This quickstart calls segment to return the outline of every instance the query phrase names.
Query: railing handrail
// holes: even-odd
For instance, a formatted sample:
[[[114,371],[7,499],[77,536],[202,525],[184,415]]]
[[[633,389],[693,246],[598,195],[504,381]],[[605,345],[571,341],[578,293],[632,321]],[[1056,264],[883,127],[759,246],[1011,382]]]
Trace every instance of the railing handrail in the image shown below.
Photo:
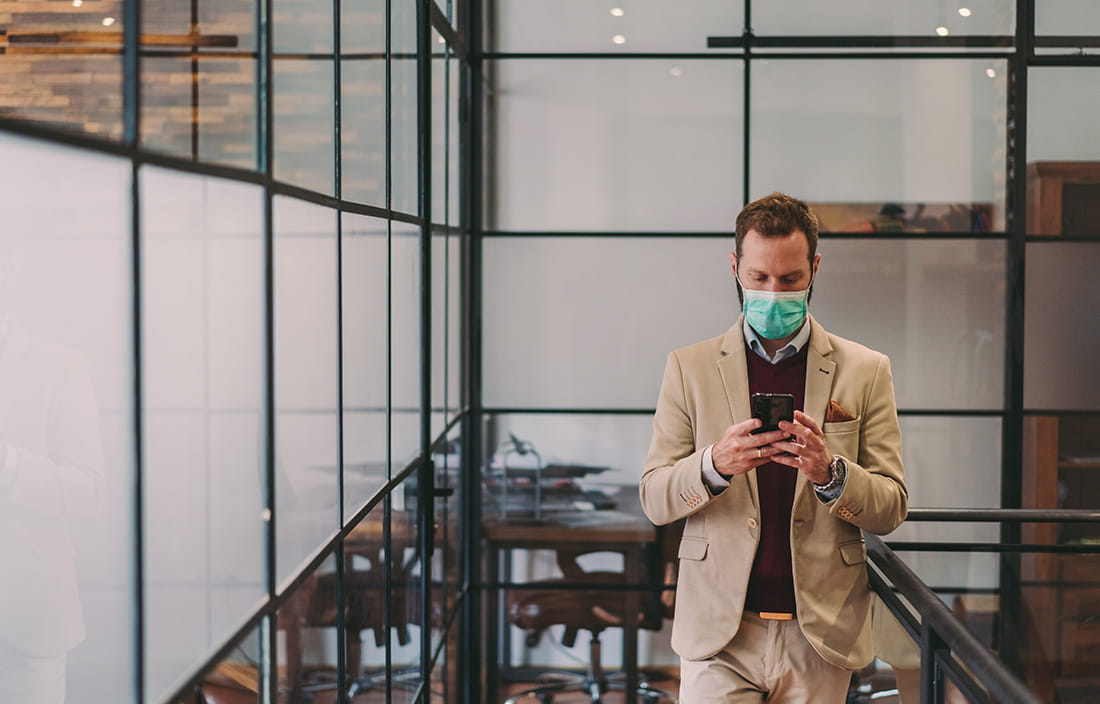
[[[1100,511],[1081,509],[1003,509],[981,508],[951,509],[945,508],[910,508],[907,517],[908,521],[978,522],[1028,522],[1061,523],[1081,522],[1088,523],[1100,523]]]
[[[923,624],[927,624],[952,651],[957,654],[977,680],[999,704],[1041,704],[1040,700],[1016,677],[1007,668],[990,649],[978,640],[910,568],[876,535],[865,534],[868,554],[872,562],[919,613]],[[884,599],[893,612],[895,606]]]

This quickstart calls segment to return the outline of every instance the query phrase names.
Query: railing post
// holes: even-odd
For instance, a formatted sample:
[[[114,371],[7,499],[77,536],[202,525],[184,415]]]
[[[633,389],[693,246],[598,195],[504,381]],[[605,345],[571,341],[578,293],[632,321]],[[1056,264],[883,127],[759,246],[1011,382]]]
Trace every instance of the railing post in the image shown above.
[[[920,679],[921,683],[921,704],[942,704],[945,700],[944,674],[937,664],[937,654],[946,651],[946,644],[935,632],[927,620],[922,620],[920,645],[921,653]]]

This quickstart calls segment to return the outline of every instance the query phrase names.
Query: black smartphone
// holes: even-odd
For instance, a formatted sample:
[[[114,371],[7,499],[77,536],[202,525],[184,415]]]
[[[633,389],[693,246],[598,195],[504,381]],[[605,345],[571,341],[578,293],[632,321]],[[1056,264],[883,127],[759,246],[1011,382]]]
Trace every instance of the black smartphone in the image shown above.
[[[757,393],[751,395],[750,400],[752,417],[759,418],[763,421],[763,425],[750,434],[757,434],[780,429],[778,425],[782,419],[793,423],[794,401],[793,395],[788,394],[765,394]]]

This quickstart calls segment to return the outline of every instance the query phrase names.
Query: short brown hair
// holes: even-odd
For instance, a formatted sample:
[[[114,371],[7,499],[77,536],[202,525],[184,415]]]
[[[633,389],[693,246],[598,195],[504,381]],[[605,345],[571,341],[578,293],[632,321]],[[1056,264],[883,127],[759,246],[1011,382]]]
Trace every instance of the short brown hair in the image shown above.
[[[812,262],[816,253],[819,225],[817,217],[807,203],[784,194],[777,192],[759,199],[745,206],[737,216],[735,228],[735,253],[740,259],[743,240],[749,231],[753,230],[764,236],[784,236],[801,230],[806,236],[809,247],[809,260]]]

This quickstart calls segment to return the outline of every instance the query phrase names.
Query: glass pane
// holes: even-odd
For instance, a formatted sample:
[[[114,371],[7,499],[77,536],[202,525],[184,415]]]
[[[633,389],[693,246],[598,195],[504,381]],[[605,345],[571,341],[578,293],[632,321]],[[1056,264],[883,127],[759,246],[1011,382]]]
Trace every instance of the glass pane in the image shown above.
[[[387,455],[387,319],[388,237],[386,220],[345,213],[343,217],[342,243],[343,357],[344,520],[348,519],[371,498],[388,478]]]
[[[778,190],[815,203],[922,204],[928,208],[981,206],[992,213],[991,229],[1003,229],[1005,168],[1005,99],[1006,63],[999,60],[849,60],[839,61],[761,60],[753,62],[752,103],[751,189],[753,198]]]
[[[674,349],[722,334],[736,321],[739,310],[728,258],[733,240],[676,238],[497,238],[486,241],[484,249],[484,397],[488,406],[607,407],[653,407],[666,354]],[[1002,403],[1004,243],[1000,241],[843,240],[829,239],[820,242],[822,258],[810,312],[831,332],[861,342],[890,356],[900,408],[999,408]],[[623,311],[645,311],[645,320],[659,320],[661,325],[647,324]]]
[[[377,56],[342,60],[341,68],[341,159],[342,195],[343,199],[382,207],[386,206],[386,132],[385,59]]]
[[[420,330],[420,235],[418,227],[392,221],[390,282],[391,344],[392,427],[391,464],[394,472],[399,471],[418,455],[420,448],[420,367],[422,354]]]
[[[333,50],[333,3],[308,0],[273,0],[273,48],[276,53],[294,53],[331,54]]]
[[[393,563],[391,581],[389,585],[391,623],[396,631],[389,645],[393,670],[392,687],[392,702],[412,704],[415,693],[422,681],[420,652],[423,637],[423,610],[421,602],[423,591],[421,576],[421,555],[418,545],[421,517],[417,510],[416,491],[416,477],[415,473],[394,493],[394,509],[391,519],[391,552]]]
[[[145,570],[147,685],[150,698],[162,697],[179,676],[199,663],[249,616],[265,593],[265,524],[263,520],[264,374],[264,259],[261,188],[148,167],[142,170],[142,212],[144,449],[146,522],[143,542]]]
[[[336,211],[288,198],[277,198],[274,203],[274,310],[275,340],[276,476],[277,577],[281,582],[338,527],[340,520],[336,466],[338,462],[338,373]]]
[[[116,140],[122,138],[122,56],[123,13],[121,0],[103,0],[74,6],[70,4],[57,9],[45,3],[15,3],[7,6],[2,16],[5,31],[0,36],[0,71],[4,77],[0,82],[0,118],[14,118],[44,123],[54,127]]]
[[[460,465],[462,446],[461,426],[457,426],[436,444],[432,458],[435,465],[435,476],[434,481],[436,489],[454,492],[450,497],[439,493],[434,501],[435,549],[432,559],[432,584],[430,624],[434,648],[444,636],[451,642],[457,639],[457,625],[452,625],[451,633],[445,634],[442,630],[450,615],[454,612],[460,587],[459,565],[460,535],[462,528],[459,522],[460,518],[461,497]],[[432,688],[441,689],[444,682],[433,681]],[[452,668],[450,672],[452,679],[455,673]]]
[[[854,240],[828,239],[820,241],[821,262],[810,311],[828,330],[889,355],[897,400],[900,408],[1001,409],[1003,402],[1005,243],[999,240]]]
[[[248,168],[256,167],[256,132],[255,59],[231,59],[204,57],[148,56],[142,59],[142,103],[141,126],[143,147],[197,160]]]
[[[449,83],[449,74],[447,69],[449,48],[441,35],[433,29],[432,34],[431,89],[432,103],[431,109],[432,129],[431,151],[432,167],[432,223],[446,223],[448,202],[447,197],[448,187],[447,178],[449,174],[447,145],[450,101],[448,92],[452,89]]]
[[[134,656],[134,446],[130,162],[0,133],[0,163],[18,165],[0,175],[0,222],[0,320],[0,427],[4,464],[0,471],[0,614],[5,666],[34,654],[57,687],[65,686],[69,702],[91,703],[132,700]]]
[[[227,50],[252,51],[255,47],[255,0],[196,0],[187,3],[170,0],[141,0],[141,16],[145,47],[153,50],[194,49],[200,53],[214,52],[223,53]],[[197,45],[191,32],[199,34]],[[89,6],[82,3],[81,7],[87,10]]]
[[[1009,35],[1015,31],[1015,0],[930,0],[914,3],[903,0],[839,0],[823,5],[807,0],[754,0],[752,4],[752,20],[754,32],[761,35],[910,35],[935,37],[939,27],[945,28],[950,35]]]
[[[276,700],[277,704],[295,704],[314,701],[322,696],[331,696],[335,702],[338,689],[339,645],[337,630],[339,625],[338,588],[335,557],[330,556],[315,570],[307,575],[281,605],[276,616],[278,650],[279,684]],[[351,614],[345,610],[345,619]]]
[[[559,0],[551,4],[534,0],[511,0],[494,4],[491,21],[496,29],[489,40],[495,50],[510,52],[577,51],[626,52],[651,51],[706,52],[707,36],[740,35],[744,24],[743,0],[685,0],[675,4],[646,2],[642,0],[619,0],[613,3],[593,3],[586,0]]]
[[[417,72],[416,3],[398,2],[391,3],[390,108],[390,118],[391,196],[393,209],[408,214],[418,214],[418,151]]]
[[[1029,69],[1028,108],[1028,140],[1027,149],[1029,162],[1100,160],[1100,140],[1094,139],[1096,125],[1100,119],[1100,96],[1095,89],[1099,69],[1094,67],[1050,68],[1044,67]]]
[[[1037,35],[1055,35],[1088,36],[1100,34],[1100,7],[1090,0],[1037,0],[1035,11],[1035,31]]]
[[[494,228],[518,230],[717,230],[730,228],[739,206],[742,183],[742,69],[740,61],[645,60],[641,61],[498,61],[493,89],[497,97],[496,163],[486,167],[495,170],[496,206]]]
[[[142,59],[141,114],[142,144],[148,148],[199,160],[252,168],[256,167],[256,63],[252,53],[256,44],[253,0],[181,3],[164,0],[144,0],[142,4],[143,48],[147,53]]]
[[[1096,362],[1100,357],[1100,319],[1097,315],[1095,294],[1089,291],[1100,263],[1100,242],[1039,242],[1028,244],[1026,250],[1024,380],[1024,404],[1029,409],[1100,410],[1100,380],[1096,373]]]
[[[446,223],[453,226],[462,224],[460,217],[460,147],[461,131],[460,108],[462,65],[453,55],[449,61],[448,135],[447,140],[448,168],[447,173],[448,185]]]
[[[432,238],[432,368],[431,374],[432,400],[431,438],[436,438],[441,434],[450,418],[449,412],[451,400],[447,395],[451,385],[449,376],[453,367],[449,357],[451,350],[450,337],[456,333],[457,319],[450,317],[450,298],[454,292],[450,280],[450,259],[458,253],[452,253],[453,238],[445,232],[434,232]]]
[[[242,704],[258,704],[261,700],[260,690],[263,677],[261,663],[262,640],[260,628],[258,626],[241,639],[231,653],[209,671],[194,690],[186,692],[170,704],[195,704],[195,702],[231,702]]]
[[[391,621],[391,630],[387,633],[385,623],[388,598],[398,599],[400,595],[388,589],[386,583],[387,555],[393,555],[383,541],[385,516],[383,504],[379,504],[353,529],[345,542],[345,613],[348,643],[347,658],[347,681],[350,693],[367,695],[369,701],[384,699],[387,684],[386,669],[386,649],[389,642],[404,638],[407,627],[404,621]],[[390,573],[400,573],[400,562],[389,560]],[[406,537],[396,532],[393,538],[395,544],[403,545]]]
[[[333,64],[330,60],[295,58],[285,58],[274,61],[273,109],[274,113],[274,175],[276,179],[328,194],[333,193],[334,173],[334,111]]]

